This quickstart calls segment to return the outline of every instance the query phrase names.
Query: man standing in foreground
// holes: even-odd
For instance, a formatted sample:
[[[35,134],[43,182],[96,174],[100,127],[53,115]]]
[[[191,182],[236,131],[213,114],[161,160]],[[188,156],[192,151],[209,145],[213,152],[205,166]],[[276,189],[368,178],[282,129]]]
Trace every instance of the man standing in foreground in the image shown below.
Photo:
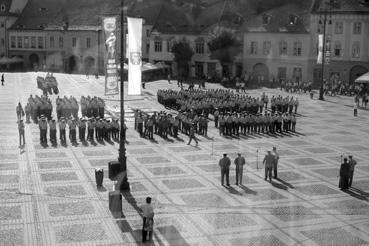
[[[277,153],[276,147],[273,147],[273,150],[272,155],[274,156],[275,160],[273,164],[274,177],[273,178],[277,179],[278,168],[279,156],[278,151]]]
[[[146,204],[142,205],[141,207],[143,219],[142,239],[142,242],[146,242],[147,240],[147,234],[149,234],[149,241],[152,240],[153,225],[154,221],[153,220],[154,214],[154,210],[151,204],[151,197],[146,197]]]
[[[357,163],[356,160],[354,160],[352,155],[349,155],[349,162],[350,168],[349,177],[349,181],[348,179],[349,183],[348,186],[350,187],[352,186],[353,178],[355,167]]]
[[[242,185],[243,169],[244,164],[245,166],[245,158],[241,156],[241,153],[238,153],[238,157],[235,158],[234,162],[236,166],[236,185],[240,184],[241,185]]]
[[[272,181],[272,171],[273,165],[275,161],[275,157],[272,154],[270,150],[269,151],[268,149],[267,154],[264,158],[263,163],[265,167],[265,179],[266,181],[268,177],[270,182]]]
[[[222,187],[224,184],[224,176],[226,176],[226,180],[227,186],[230,186],[229,181],[229,168],[231,164],[231,162],[229,158],[228,159],[227,154],[223,154],[223,158],[219,160],[219,165],[221,169],[221,183]]]

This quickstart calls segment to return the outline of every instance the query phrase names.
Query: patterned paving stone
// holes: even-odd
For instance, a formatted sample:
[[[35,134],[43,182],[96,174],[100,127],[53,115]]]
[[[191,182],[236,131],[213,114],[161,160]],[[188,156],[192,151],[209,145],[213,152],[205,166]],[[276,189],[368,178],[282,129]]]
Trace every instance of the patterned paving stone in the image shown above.
[[[165,175],[176,175],[183,174],[187,173],[180,168],[175,166],[167,166],[165,167],[161,167],[147,168],[152,174],[156,176]]]
[[[328,203],[327,204],[329,208],[337,209],[339,211],[344,215],[368,215],[369,213],[369,204],[366,204],[368,203],[357,200],[345,200],[343,201],[336,201]]]
[[[199,149],[189,146],[183,146],[181,147],[171,147],[167,148],[174,152],[179,153],[186,152],[190,152],[199,151]]]
[[[64,152],[55,151],[53,152],[36,152],[36,158],[63,158],[67,157],[66,153]]]
[[[107,235],[101,224],[77,224],[73,225],[69,225],[57,226],[54,227],[56,238],[56,242],[65,244],[67,243],[71,243],[92,242],[99,241],[107,239]]]
[[[257,194],[249,197],[246,197],[254,201],[260,201],[277,200],[285,199],[288,197],[286,197],[281,194],[277,192],[272,189],[259,189],[254,191],[258,193]]]
[[[301,140],[294,140],[290,141],[284,142],[285,143],[292,146],[298,146],[311,145],[311,143]]]
[[[14,160],[18,158],[17,155],[18,154],[10,154],[4,153],[0,153],[0,160],[5,159]]]
[[[13,200],[20,199],[21,197],[21,195],[16,193],[20,191],[19,190],[15,188],[11,188],[9,189],[1,189],[0,194],[0,201]]]
[[[74,202],[70,203],[65,203],[49,204],[48,207],[49,215],[53,217],[64,216],[83,215],[92,214],[96,211],[95,210],[91,203],[87,202]]]
[[[339,168],[329,168],[325,169],[318,169],[310,170],[313,172],[326,177],[329,178],[337,178],[337,176],[339,173]]]
[[[15,170],[19,168],[19,164],[17,163],[0,163],[0,171],[13,170]]]
[[[242,184],[247,185],[259,183],[254,179],[249,177],[244,173],[242,177]],[[235,174],[232,172],[229,177],[230,184],[235,184],[236,180]],[[221,184],[221,176],[219,176],[221,175],[217,176],[218,182],[219,180],[219,184]],[[218,168],[218,172],[220,173],[220,171]]]
[[[177,179],[175,180],[162,180],[162,183],[166,185],[169,189],[173,190],[178,189],[184,189],[199,188],[204,187],[204,185],[198,181],[194,179]]]
[[[192,161],[196,162],[197,161],[213,161],[217,159],[215,157],[208,154],[195,154],[191,155],[186,155],[182,157],[187,160],[192,162]]]
[[[71,168],[72,166],[70,162],[68,161],[54,161],[50,162],[38,162],[37,164],[39,169],[50,169],[67,168]]]
[[[352,142],[358,142],[359,140],[360,139],[352,136],[330,135],[331,136],[329,136],[325,136],[321,137],[322,140],[328,142],[339,142],[343,140],[344,137],[345,141]]]
[[[214,149],[220,151],[224,151],[237,149],[239,147],[231,144],[224,144],[218,145],[214,144]]]
[[[82,196],[87,194],[83,186],[79,185],[66,185],[64,186],[54,186],[44,187],[44,191],[49,195],[56,196],[62,196],[60,197],[67,196]]]
[[[352,179],[354,180],[352,186],[357,189],[364,191],[369,190],[369,180],[358,180]]]
[[[335,152],[335,151],[328,148],[322,147],[314,147],[312,148],[305,148],[304,150],[314,154],[322,154]]]
[[[147,189],[142,183],[138,182],[131,182],[130,185],[131,187],[131,191],[134,192],[142,192],[147,191]]]
[[[211,164],[207,165],[198,165],[197,167],[201,169],[206,172],[219,172],[220,174],[220,170],[218,165],[214,164]]]
[[[150,148],[136,148],[134,149],[130,149],[126,151],[130,154],[155,154],[157,153],[154,149]]]
[[[286,222],[291,221],[295,221],[308,220],[320,218],[321,216],[318,215],[314,213],[311,209],[301,206],[290,206],[288,207],[279,207],[275,208],[270,211],[273,215],[277,217],[281,220]]]
[[[368,242],[356,236],[355,236],[341,228],[323,228],[318,230],[304,231],[301,232],[302,234],[312,240],[319,245],[330,246],[348,246],[346,245],[355,246],[364,245],[368,243]]]
[[[82,151],[82,152],[84,155],[89,157],[90,156],[103,156],[112,155],[112,153],[110,151],[106,150],[95,150],[93,151]]]
[[[210,203],[211,205],[215,207],[225,207],[223,208],[229,207],[229,205],[224,199],[219,196],[215,194],[207,193],[203,193],[205,194],[196,194],[182,195],[180,196],[183,201],[188,205],[190,205],[196,207],[208,207]]]
[[[19,176],[17,175],[0,175],[0,184],[18,183],[19,181]]]
[[[298,152],[286,149],[280,149],[282,150],[278,150],[278,152],[281,157],[284,156],[292,156],[299,155]]]
[[[262,235],[264,236],[260,236],[248,238],[241,238],[231,239],[230,241],[233,246],[286,246],[286,244],[284,243],[279,239],[273,235]]]
[[[313,185],[308,185],[295,187],[296,191],[297,190],[305,195],[312,196],[316,196],[321,195],[319,196],[326,195],[330,195],[339,194],[340,192],[338,191],[328,187],[328,186],[321,184],[317,184]]]
[[[23,229],[2,229],[4,230],[0,230],[0,245],[3,246],[21,246],[26,245],[24,241],[23,234],[24,234]]]
[[[305,179],[305,177],[296,172],[292,171],[279,171],[278,174],[278,178],[284,181],[293,181]]]
[[[109,162],[114,160],[110,159],[94,159],[92,160],[88,160],[89,164],[93,167],[107,167]]]
[[[208,214],[204,214],[202,217],[210,224],[216,229],[236,228],[248,226],[254,226],[258,224],[253,219],[246,215],[241,213],[235,213],[224,213]]]
[[[142,157],[136,158],[137,160],[138,161],[143,164],[147,164],[162,163],[166,163],[170,162],[169,160],[161,156],[155,156],[151,157]]]
[[[0,207],[0,221],[3,220],[10,220],[21,219],[22,217],[22,212],[20,204],[19,206],[18,206]]]
[[[312,158],[306,157],[308,158],[304,158],[290,159],[288,160],[289,162],[300,166],[311,165],[316,165],[323,164],[323,162],[317,160]]]
[[[361,145],[351,145],[347,146],[343,146],[342,148],[346,149],[348,151],[369,151],[369,148]]]
[[[56,181],[69,181],[78,180],[78,178],[75,172],[56,172],[54,173],[41,173],[41,180],[45,182]]]

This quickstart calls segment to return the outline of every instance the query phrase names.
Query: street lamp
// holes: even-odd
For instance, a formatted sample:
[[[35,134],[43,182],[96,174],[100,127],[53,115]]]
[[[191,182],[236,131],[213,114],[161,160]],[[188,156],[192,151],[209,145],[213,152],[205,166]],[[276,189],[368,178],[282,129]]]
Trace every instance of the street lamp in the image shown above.
[[[325,2],[325,8],[320,10],[320,15],[319,24],[320,26],[323,25],[323,40],[322,59],[322,74],[320,84],[319,100],[324,100],[324,93],[323,89],[324,81],[324,73],[326,54],[326,33],[327,17],[328,13],[329,15],[329,20],[328,24],[332,25],[331,16],[332,6],[334,5],[335,1],[336,0],[330,0],[329,2]],[[323,17],[323,21],[322,19]]]
[[[121,173],[120,178],[118,178],[118,187],[121,191],[130,189],[128,180],[127,176],[127,161],[125,144],[126,140],[125,127],[124,121],[125,122],[124,99],[124,56],[125,58],[124,45],[125,40],[124,37],[124,0],[121,0],[121,11],[120,15],[121,19],[120,22],[120,48],[121,52],[120,61],[120,123],[121,121],[120,128],[119,154],[118,161],[120,164],[121,169]]]

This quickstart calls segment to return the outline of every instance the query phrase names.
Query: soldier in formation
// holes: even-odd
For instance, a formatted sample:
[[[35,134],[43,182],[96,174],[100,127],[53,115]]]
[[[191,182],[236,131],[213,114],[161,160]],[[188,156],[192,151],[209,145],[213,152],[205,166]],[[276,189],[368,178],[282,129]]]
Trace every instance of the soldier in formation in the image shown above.
[[[41,115],[47,118],[47,120],[51,120],[51,118],[53,107],[50,99],[46,96],[41,96],[40,98],[37,94],[34,98],[31,94],[30,96],[26,107],[26,118],[27,118],[27,113],[29,118],[27,120],[28,122],[30,117],[36,125],[41,117]]]

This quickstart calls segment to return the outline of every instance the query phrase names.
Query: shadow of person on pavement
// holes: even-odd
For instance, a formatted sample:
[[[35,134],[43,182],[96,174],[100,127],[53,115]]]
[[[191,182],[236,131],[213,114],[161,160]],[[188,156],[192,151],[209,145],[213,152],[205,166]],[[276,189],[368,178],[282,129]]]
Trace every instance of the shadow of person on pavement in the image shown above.
[[[369,193],[366,192],[356,188],[352,187],[350,189],[344,190],[342,191],[357,199],[369,202]]]
[[[286,190],[288,190],[288,187],[285,185],[278,183],[274,181],[271,181],[271,184],[275,187],[279,189]]]
[[[240,187],[240,188],[244,190],[246,194],[258,195],[257,194],[257,192],[253,190],[250,189],[242,184],[238,186]]]
[[[238,195],[242,196],[242,193],[241,193],[235,189],[231,186],[226,186],[222,185],[229,191],[229,193]]]
[[[274,178],[277,180],[282,183],[282,184],[287,186],[288,187],[292,189],[294,189],[294,186],[291,184],[279,178]]]

